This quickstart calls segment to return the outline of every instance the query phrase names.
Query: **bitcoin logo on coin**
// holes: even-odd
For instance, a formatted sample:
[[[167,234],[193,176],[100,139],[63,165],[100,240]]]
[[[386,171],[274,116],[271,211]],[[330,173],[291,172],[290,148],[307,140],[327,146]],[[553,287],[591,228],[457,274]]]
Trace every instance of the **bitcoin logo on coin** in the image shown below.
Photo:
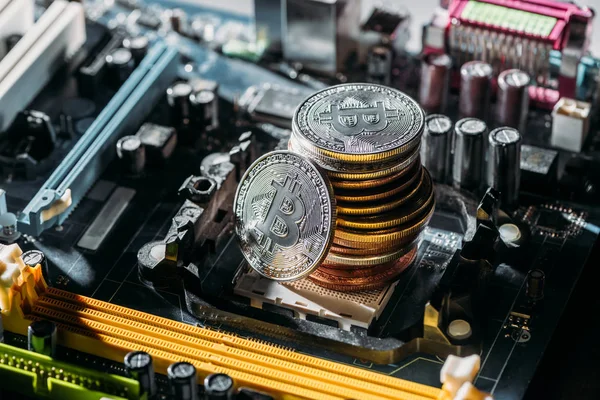
[[[334,130],[346,136],[354,136],[364,133],[376,133],[385,129],[388,124],[388,118],[398,118],[398,109],[387,110],[382,101],[377,101],[375,107],[371,107],[367,104],[352,98],[347,98],[340,104],[332,104],[329,112],[320,113],[319,119],[321,123],[330,123]]]
[[[357,84],[339,85],[320,91],[309,97],[298,107],[294,115],[292,140],[296,151],[304,149],[311,154],[330,157],[346,162],[384,162],[394,160],[417,145],[424,127],[424,113],[415,101],[404,93],[388,87],[372,84]]]
[[[262,156],[250,166],[240,181],[234,201],[235,228],[242,252],[249,265],[263,276],[276,280],[286,281],[299,279],[309,274],[323,262],[332,243],[336,217],[335,200],[330,182],[317,165],[305,158],[289,151],[275,151]]]
[[[303,203],[298,194],[298,182],[289,176],[286,176],[285,181],[283,185],[275,181],[270,182],[272,187],[276,191],[265,219],[257,224],[256,229],[258,232],[258,240],[262,241],[266,250],[273,252],[275,244],[286,249],[298,243],[300,236],[299,228],[298,224],[302,219],[305,214],[305,208]],[[257,204],[260,200],[252,203]]]

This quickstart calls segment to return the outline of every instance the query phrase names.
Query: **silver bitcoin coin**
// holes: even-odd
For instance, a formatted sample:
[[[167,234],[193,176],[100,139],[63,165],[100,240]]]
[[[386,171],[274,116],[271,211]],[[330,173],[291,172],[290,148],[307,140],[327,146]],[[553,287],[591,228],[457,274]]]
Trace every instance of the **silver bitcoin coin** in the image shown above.
[[[359,83],[338,85],[318,92],[306,99],[296,110],[293,121],[293,129],[303,146],[312,145],[316,151],[347,161],[373,161],[394,157],[414,147],[422,133],[424,125],[424,112],[414,100],[402,92],[380,85]]]
[[[283,150],[265,154],[254,162],[243,176],[238,186],[233,207],[235,214],[235,228],[243,254],[250,266],[262,275],[274,280],[289,281],[304,277],[316,269],[326,257],[333,240],[336,216],[335,201],[330,181],[313,162],[297,154]]]

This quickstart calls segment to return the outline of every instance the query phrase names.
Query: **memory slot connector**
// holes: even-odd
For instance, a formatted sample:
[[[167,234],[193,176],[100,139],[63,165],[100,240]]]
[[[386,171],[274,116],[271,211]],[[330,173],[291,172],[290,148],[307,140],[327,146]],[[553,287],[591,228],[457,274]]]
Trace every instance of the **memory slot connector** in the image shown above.
[[[0,0],[0,60],[8,53],[7,38],[12,35],[23,35],[32,27],[34,20],[34,13],[33,0]]]
[[[12,290],[12,304],[9,311],[2,314],[5,330],[23,335],[32,321],[41,320],[50,320],[56,323],[58,328],[58,344],[79,351],[120,362],[129,351],[136,350],[146,351],[153,356],[156,370],[165,374],[168,366],[174,362],[185,361],[192,363],[197,369],[199,382],[211,373],[222,372],[231,376],[238,386],[249,386],[269,393],[277,398],[345,399],[349,398],[372,399],[443,399],[443,390],[295,352],[282,347],[250,339],[246,339],[227,333],[189,325],[97,300],[38,284],[34,285],[30,277],[19,287]],[[40,273],[32,273],[36,278],[43,281]]]
[[[50,80],[56,71],[78,51],[86,40],[85,21],[83,7],[80,3],[56,0],[49,7],[0,62],[0,132],[5,131],[13,121],[17,114],[27,106]],[[8,7],[0,16],[9,11]]]
[[[556,51],[562,54],[560,74],[558,81],[558,89],[561,95],[573,96],[575,91],[576,71],[579,60],[587,49],[591,33],[591,21],[594,15],[590,9],[573,4],[554,0],[454,0],[450,5],[448,23],[446,33],[448,51],[458,66],[473,60],[480,60],[492,64],[496,74],[509,68],[518,68],[528,73],[540,87],[549,87],[551,83],[550,68],[551,52]]]
[[[132,379],[83,368],[26,350],[0,343],[0,387],[7,389],[15,390],[21,394],[27,396],[66,400],[77,399],[99,399],[109,397],[116,400],[125,399],[141,399],[139,383]]]
[[[29,235],[38,236],[49,227],[63,223],[70,213],[100,176],[112,158],[117,140],[128,132],[134,132],[143,122],[164,94],[167,87],[176,77],[177,71],[178,51],[159,42],[152,47],[146,56],[95,120],[25,208],[18,219],[18,230]]]

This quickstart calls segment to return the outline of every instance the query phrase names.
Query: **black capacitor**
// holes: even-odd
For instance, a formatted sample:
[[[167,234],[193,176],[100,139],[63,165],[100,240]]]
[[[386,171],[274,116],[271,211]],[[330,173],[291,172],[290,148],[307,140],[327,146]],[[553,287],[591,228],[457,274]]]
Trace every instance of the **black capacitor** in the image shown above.
[[[481,120],[474,118],[467,118],[459,120],[455,125],[453,167],[453,187],[471,191],[475,191],[480,188],[483,181],[485,150],[485,141],[487,137],[487,125]]]
[[[198,393],[198,389],[196,369],[193,365],[187,362],[177,362],[172,364],[168,367],[167,372],[172,394],[175,400],[196,400],[199,398]]]
[[[537,301],[541,300],[544,296],[545,274],[542,270],[538,269],[533,269],[528,272],[526,284],[526,294],[530,300]]]
[[[46,264],[46,258],[43,252],[38,250],[31,250],[24,252],[21,257],[26,266],[34,267],[39,264],[43,265],[42,266]]]
[[[140,174],[145,169],[146,160],[145,147],[138,136],[133,135],[129,135],[121,138],[117,141],[116,148],[118,158],[121,160],[122,168],[126,173],[136,175]]]
[[[110,79],[115,83],[119,85],[125,82],[134,69],[135,63],[132,54],[129,49],[122,48],[118,48],[113,50],[107,55],[105,59]]]
[[[40,264],[43,272],[43,275],[47,277],[49,272],[48,269],[48,263],[46,258],[43,252],[39,250],[30,250],[22,253],[22,259],[26,266],[34,267]]]
[[[460,85],[459,114],[461,118],[470,117],[478,118],[483,120],[487,120],[490,99],[493,70],[490,64],[480,61],[471,61],[462,65],[460,72],[461,78]]]
[[[164,160],[170,158],[177,144],[177,135],[174,128],[162,126],[150,123],[144,123],[140,128],[136,134],[140,139],[145,148],[148,163],[155,164],[162,164]]]
[[[18,42],[22,37],[22,35],[16,34],[11,34],[5,38],[6,47],[8,52],[14,48]]]
[[[28,328],[28,350],[51,357],[55,357],[57,338],[57,330],[56,326],[53,322],[45,320],[39,320],[31,323]]]
[[[421,65],[421,78],[419,92],[419,103],[427,113],[443,113],[447,105],[447,101],[449,88],[449,83],[452,64],[451,58],[445,54],[429,54],[423,61]]]
[[[130,51],[133,57],[136,64],[138,64],[143,59],[147,52],[149,47],[149,41],[146,36],[140,35],[141,36],[128,37],[123,40],[123,47]]]
[[[173,125],[178,126],[183,125],[187,125],[190,123],[191,111],[191,107],[190,96],[194,90],[191,84],[185,81],[179,81],[170,86],[167,90],[167,99],[171,109],[171,117]]]
[[[176,32],[182,34],[188,32],[188,27],[187,14],[181,9],[171,9],[170,19],[171,29]]]
[[[512,127],[522,131],[524,130],[529,104],[529,96],[528,89],[530,82],[530,78],[528,74],[521,70],[517,69],[506,70],[499,74],[498,79],[498,86],[496,106],[496,121],[498,125]]]
[[[74,124],[73,119],[70,115],[63,113],[62,112],[59,116],[60,131],[60,135],[65,138],[71,139],[75,138],[75,128]]]
[[[442,183],[447,183],[450,168],[452,132],[452,121],[447,116],[439,114],[433,114],[427,116],[425,120],[425,128],[422,138],[420,151],[422,164],[426,167],[434,181]]]
[[[151,398],[157,394],[157,388],[155,380],[155,374],[151,355],[142,351],[132,351],[125,356],[124,360],[124,364],[127,374],[132,378],[138,381],[140,385],[140,394],[147,393],[147,397]]]
[[[391,83],[392,66],[394,57],[394,52],[391,47],[382,45],[376,45],[370,49],[367,60],[367,76],[366,78],[368,82],[389,86]]]
[[[213,129],[218,128],[219,124],[218,113],[218,97],[215,91],[207,90],[200,90],[192,93],[189,98],[193,112],[194,120],[198,126],[203,129]]]
[[[520,186],[521,136],[516,129],[509,127],[500,127],[490,132],[489,137],[487,168],[487,184],[500,192],[500,201],[502,207],[511,207],[517,204]]]
[[[220,400],[231,399],[233,395],[234,383],[232,379],[229,375],[221,373],[216,373],[207,376],[204,381],[204,387],[207,400]]]

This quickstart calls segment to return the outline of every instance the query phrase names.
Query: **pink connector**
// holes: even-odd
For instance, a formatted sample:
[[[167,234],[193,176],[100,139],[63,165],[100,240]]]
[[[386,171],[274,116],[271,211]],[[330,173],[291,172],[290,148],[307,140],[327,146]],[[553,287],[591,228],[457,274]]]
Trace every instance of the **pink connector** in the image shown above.
[[[482,59],[494,65],[496,74],[507,68],[523,68],[533,77],[532,81],[545,89],[544,93],[539,90],[535,90],[536,97],[533,103],[544,108],[552,108],[557,99],[555,94],[548,96],[548,90],[552,91],[550,83],[550,50],[561,51],[562,58],[558,82],[558,94],[562,97],[574,98],[577,78],[577,68],[580,58],[587,51],[591,35],[591,24],[594,14],[591,9],[574,4],[555,0],[453,0],[448,9],[448,17],[445,35],[448,52],[461,64],[472,59]]]

